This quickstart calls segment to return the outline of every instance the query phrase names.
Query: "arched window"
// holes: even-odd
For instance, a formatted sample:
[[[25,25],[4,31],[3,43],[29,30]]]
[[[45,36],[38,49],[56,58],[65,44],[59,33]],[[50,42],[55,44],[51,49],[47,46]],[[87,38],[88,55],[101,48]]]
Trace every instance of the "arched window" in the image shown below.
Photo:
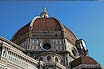
[[[56,56],[55,61],[58,62],[59,62],[58,58]]]
[[[6,51],[3,51],[3,55],[5,58],[7,54]]]
[[[49,56],[47,56],[47,60],[50,61],[51,59],[51,57]]]
[[[39,61],[43,61],[43,57],[41,57],[40,56]]]
[[[77,56],[78,54],[76,49],[74,48],[72,48],[72,52],[74,56]]]

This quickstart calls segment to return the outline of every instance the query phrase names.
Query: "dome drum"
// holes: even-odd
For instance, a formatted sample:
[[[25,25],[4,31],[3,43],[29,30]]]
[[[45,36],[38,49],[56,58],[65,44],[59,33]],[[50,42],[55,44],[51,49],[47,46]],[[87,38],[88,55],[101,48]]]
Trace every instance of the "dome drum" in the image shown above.
[[[58,38],[62,38],[60,39],[66,38],[72,41],[73,42],[75,42],[77,38],[76,37],[71,31],[64,26],[62,26],[58,20],[54,18],[50,18],[52,17],[48,18],[34,18],[33,21],[21,28],[13,37],[11,41],[15,42],[17,45],[22,39],[31,38],[41,38],[39,39],[47,38],[45,39],[49,38],[53,39],[52,38],[54,39],[55,37],[57,39]],[[19,39],[16,37],[21,37]]]
[[[40,39],[45,39],[43,38],[50,39],[57,39],[55,38],[59,39],[57,38],[62,39],[62,35],[61,31],[48,31],[50,32],[46,31],[41,31],[43,32],[32,32],[32,38],[37,39],[37,38]]]
[[[48,64],[50,65],[54,63],[56,63],[65,64],[61,61],[63,60],[61,56],[58,54],[50,52],[51,53],[47,52],[49,53],[41,53],[40,56],[37,56],[37,59],[41,61],[43,61]]]

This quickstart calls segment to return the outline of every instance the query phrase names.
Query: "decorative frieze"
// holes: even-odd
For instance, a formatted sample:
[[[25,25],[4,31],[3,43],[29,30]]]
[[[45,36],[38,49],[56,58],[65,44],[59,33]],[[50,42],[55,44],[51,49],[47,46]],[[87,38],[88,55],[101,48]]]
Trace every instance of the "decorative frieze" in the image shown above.
[[[15,48],[13,46],[3,41],[3,44],[1,45],[2,48],[1,51],[2,51],[1,58],[0,58],[0,61],[4,61],[4,62],[7,62],[5,63],[8,66],[8,63],[11,64],[12,67],[14,66],[17,67],[16,69],[18,69],[19,66],[19,69],[39,69],[37,67],[39,65],[39,62],[34,59],[26,55],[23,52]],[[40,63],[43,64],[43,62]],[[1,69],[3,68],[3,65],[2,68],[0,68]],[[4,69],[5,69],[5,66],[4,66]],[[12,65],[14,65],[12,66]],[[8,68],[7,68],[8,69]],[[14,69],[15,69],[15,68]]]

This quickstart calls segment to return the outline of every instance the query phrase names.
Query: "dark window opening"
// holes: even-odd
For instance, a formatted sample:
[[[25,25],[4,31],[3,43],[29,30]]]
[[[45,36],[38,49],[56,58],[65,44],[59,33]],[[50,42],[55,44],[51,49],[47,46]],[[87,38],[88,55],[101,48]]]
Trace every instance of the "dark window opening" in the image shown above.
[[[77,56],[77,52],[75,48],[73,48],[72,51],[73,55],[76,56]]]
[[[47,59],[48,61],[52,59],[51,58],[50,56],[47,56]]]
[[[43,58],[41,57],[40,56],[39,61],[43,61]]]
[[[57,34],[54,35],[57,36]]]
[[[55,58],[55,61],[58,62],[59,62],[58,58]]]
[[[43,48],[47,50],[51,48],[51,45],[49,43],[45,43],[43,46]]]

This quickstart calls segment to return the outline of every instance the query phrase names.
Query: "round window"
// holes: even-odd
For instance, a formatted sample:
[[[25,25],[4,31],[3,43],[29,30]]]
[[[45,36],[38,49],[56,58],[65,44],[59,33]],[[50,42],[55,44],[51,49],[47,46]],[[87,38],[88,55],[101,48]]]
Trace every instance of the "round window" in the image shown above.
[[[48,61],[52,59],[51,58],[50,56],[47,56],[47,59]]]
[[[43,48],[47,50],[51,48],[51,45],[49,43],[45,43],[43,46]]]

